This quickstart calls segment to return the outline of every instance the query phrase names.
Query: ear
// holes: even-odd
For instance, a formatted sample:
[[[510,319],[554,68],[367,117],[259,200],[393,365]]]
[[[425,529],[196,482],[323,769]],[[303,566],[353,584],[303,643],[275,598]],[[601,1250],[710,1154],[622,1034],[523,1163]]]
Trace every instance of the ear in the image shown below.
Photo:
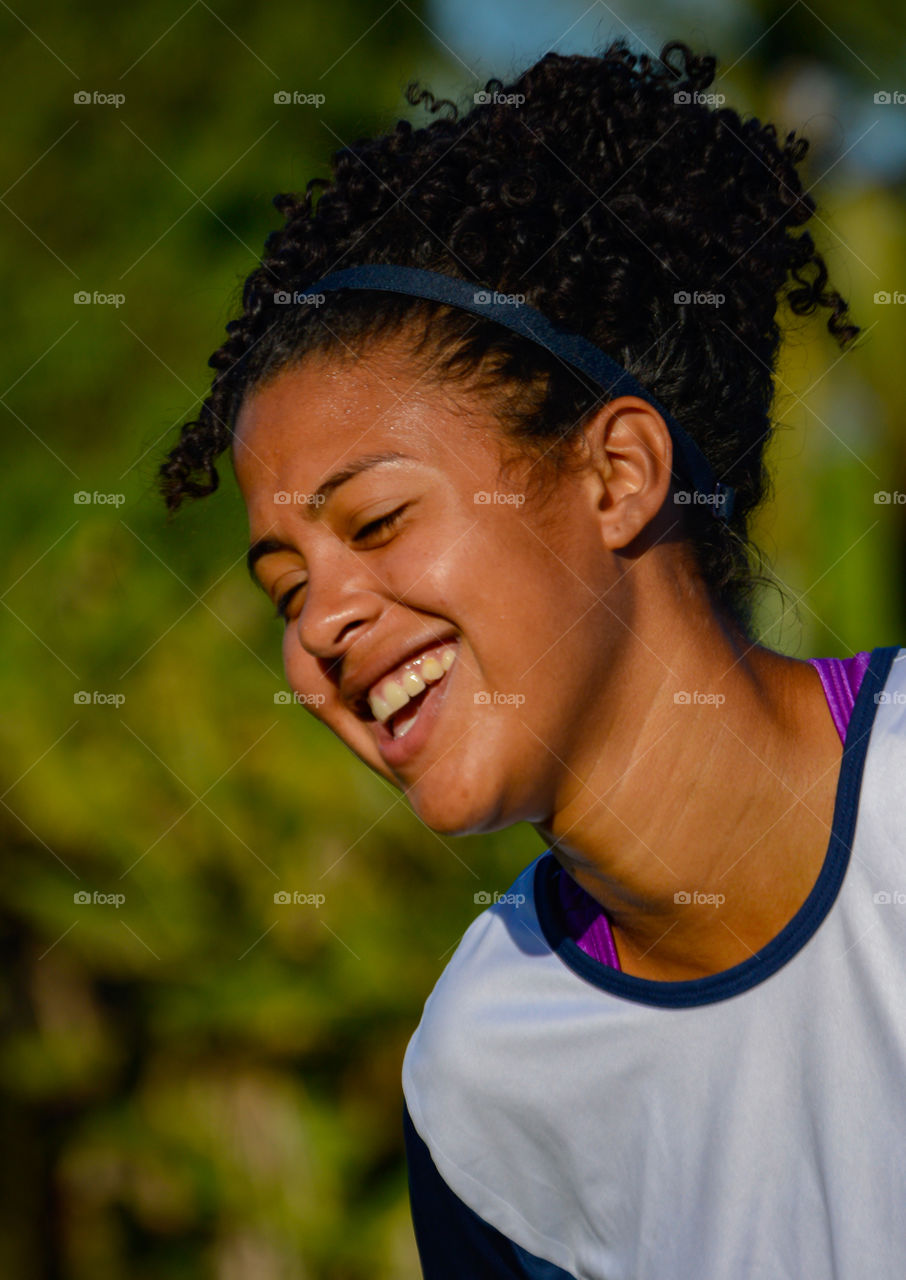
[[[661,511],[672,482],[673,442],[663,417],[650,403],[636,396],[622,396],[603,405],[586,424],[584,430],[588,479],[595,495],[601,532],[607,546],[614,549],[628,545]]]

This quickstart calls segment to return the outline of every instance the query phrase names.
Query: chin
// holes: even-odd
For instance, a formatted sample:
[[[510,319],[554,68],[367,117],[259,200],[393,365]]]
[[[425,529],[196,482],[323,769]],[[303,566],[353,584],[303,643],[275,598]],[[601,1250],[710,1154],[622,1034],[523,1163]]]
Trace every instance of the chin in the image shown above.
[[[490,829],[486,826],[482,815],[476,814],[457,813],[439,806],[436,810],[412,803],[412,808],[421,821],[433,832],[439,835],[459,837],[483,833]]]
[[[491,832],[511,826],[521,820],[521,814],[514,812],[504,799],[505,788],[502,781],[496,787],[490,769],[471,780],[460,773],[447,779],[437,778],[434,773],[403,788],[407,801],[422,822],[437,834],[452,836],[464,836]]]
[[[411,766],[410,781],[393,771],[375,749],[370,736],[356,741],[334,729],[348,747],[371,769],[402,793],[418,818],[431,830],[440,835],[465,836],[500,830],[533,818],[537,807],[526,793],[532,789],[528,781],[529,761],[523,752],[520,767],[505,765],[503,743],[498,750],[487,740],[483,745],[485,750],[477,754],[465,745],[448,756],[434,761],[428,756],[417,770]]]

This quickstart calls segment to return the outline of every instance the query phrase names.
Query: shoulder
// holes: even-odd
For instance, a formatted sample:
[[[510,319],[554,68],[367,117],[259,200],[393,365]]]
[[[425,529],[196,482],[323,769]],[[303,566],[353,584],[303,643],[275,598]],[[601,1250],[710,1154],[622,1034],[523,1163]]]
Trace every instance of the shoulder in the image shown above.
[[[409,1043],[403,1065],[403,1087],[417,1125],[419,1112],[432,1105],[444,1112],[458,1098],[471,1096],[476,1089],[484,1096],[506,1093],[505,1079],[563,1001],[563,986],[577,981],[550,946],[539,923],[535,899],[536,874],[540,864],[548,868],[553,856],[546,851],[528,865],[504,894],[498,894],[468,928],[426,1002],[419,1024]]]
[[[455,1034],[450,1023],[461,1029],[464,1020],[511,994],[513,980],[519,970],[531,965],[532,959],[551,954],[538,924],[534,890],[537,867],[542,860],[551,856],[544,852],[524,869],[505,893],[493,894],[486,907],[468,928],[426,1002],[421,1020],[412,1042],[423,1052],[429,1043],[440,1051],[448,1034]]]

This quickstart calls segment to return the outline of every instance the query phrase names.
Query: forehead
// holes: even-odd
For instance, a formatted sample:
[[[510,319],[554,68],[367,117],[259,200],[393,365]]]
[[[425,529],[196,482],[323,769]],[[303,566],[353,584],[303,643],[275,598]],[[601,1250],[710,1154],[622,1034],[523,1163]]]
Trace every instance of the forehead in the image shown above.
[[[247,489],[271,479],[275,485],[290,472],[304,472],[313,483],[326,472],[360,454],[380,448],[399,448],[439,463],[463,459],[463,453],[496,445],[493,417],[476,395],[445,389],[397,349],[383,348],[361,358],[315,355],[285,369],[246,395],[236,419],[232,454],[241,489]],[[475,431],[475,418],[485,418],[486,431]]]

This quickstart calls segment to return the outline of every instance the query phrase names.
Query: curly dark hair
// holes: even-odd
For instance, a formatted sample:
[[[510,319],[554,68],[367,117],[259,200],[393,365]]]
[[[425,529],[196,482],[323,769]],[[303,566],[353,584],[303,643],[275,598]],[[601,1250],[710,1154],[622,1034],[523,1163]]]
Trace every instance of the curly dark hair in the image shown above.
[[[419,129],[402,119],[385,135],[360,140],[332,156],[333,180],[312,178],[303,194],[273,197],[286,225],[268,234],[261,264],[244,281],[242,315],[227,324],[228,338],[208,361],[216,372],[210,393],[160,468],[160,488],[170,510],[218,488],[215,460],[227,447],[245,393],[313,351],[338,357],[404,331],[432,379],[474,378],[495,397],[501,430],[523,449],[561,461],[584,423],[607,396],[540,346],[488,320],[436,302],[373,291],[328,293],[321,305],[286,305],[279,293],[305,290],[332,269],[366,263],[393,263],[443,272],[507,293],[518,293],[555,322],[592,340],[632,373],[685,426],[721,480],[737,489],[731,520],[716,520],[706,507],[680,507],[683,530],[716,606],[748,632],[763,562],[748,533],[751,514],[766,497],[769,479],[764,463],[781,332],[775,315],[782,299],[797,317],[828,307],[827,328],[843,349],[859,335],[809,233],[791,234],[810,219],[816,207],[796,171],[810,144],[791,131],[781,144],[774,125],[742,117],[709,93],[717,61],[676,40],[665,44],[658,59],[632,53],[622,38],[597,56],[547,54],[509,85],[492,78],[466,112],[412,83],[406,100],[438,117]],[[724,295],[718,306],[678,296]]]

